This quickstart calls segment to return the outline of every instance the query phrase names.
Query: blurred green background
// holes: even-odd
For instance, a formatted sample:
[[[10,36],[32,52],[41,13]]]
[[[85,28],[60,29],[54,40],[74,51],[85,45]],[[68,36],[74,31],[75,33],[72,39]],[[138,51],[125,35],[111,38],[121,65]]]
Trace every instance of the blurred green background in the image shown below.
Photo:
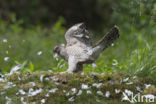
[[[39,70],[66,71],[67,67],[67,63],[60,58],[57,62],[53,57],[52,51],[54,46],[60,44],[65,43],[64,34],[68,28],[76,23],[85,22],[95,42],[103,36],[109,29],[115,25],[119,26],[120,30],[120,37],[118,41],[113,45],[115,46],[110,47],[100,55],[99,59],[96,61],[96,65],[85,65],[84,71],[90,72],[109,73],[113,73],[117,71],[129,73],[130,75],[151,76],[156,77],[156,0],[0,0],[0,72],[3,73],[9,72],[11,68],[19,64],[23,65],[21,72],[31,72]]]

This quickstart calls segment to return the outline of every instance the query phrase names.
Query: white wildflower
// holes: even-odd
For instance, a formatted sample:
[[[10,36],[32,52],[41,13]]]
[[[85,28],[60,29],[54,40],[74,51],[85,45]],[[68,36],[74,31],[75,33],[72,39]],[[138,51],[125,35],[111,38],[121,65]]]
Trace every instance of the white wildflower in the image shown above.
[[[41,104],[45,103],[45,99],[42,99],[41,102]]]
[[[59,88],[54,88],[48,91],[51,93],[55,93],[58,89]]]
[[[36,53],[38,54],[36,55],[41,55],[42,53],[42,51],[40,51]]]
[[[81,75],[84,75],[84,72],[81,72]]]
[[[101,91],[97,91],[98,96],[99,95],[103,95],[103,92]]]
[[[73,102],[75,100],[74,97],[70,97],[68,100],[68,101]]]
[[[94,63],[92,63],[92,67],[95,68],[98,66]]]
[[[89,90],[87,90],[87,94],[91,94],[93,93]]]
[[[81,95],[82,94],[82,90],[79,90],[79,93],[78,91],[77,96]]]
[[[66,64],[63,64],[58,67],[61,68]],[[62,74],[62,73],[63,72],[59,73]]]
[[[145,88],[148,88],[152,85],[150,84],[144,84],[145,86]]]
[[[118,93],[116,94],[120,93],[120,89],[115,89],[115,93]]]
[[[110,96],[110,92],[108,91],[106,91],[105,96],[108,98]]]
[[[116,62],[112,63],[113,66],[118,65],[118,64],[119,63]]]
[[[59,57],[57,53],[55,53],[53,57],[56,58],[54,59],[58,61]]]
[[[102,83],[98,83],[97,85],[97,83],[93,83],[92,86],[98,88],[102,85]]]
[[[4,40],[3,38],[3,43],[7,43],[8,42],[6,38]]]
[[[7,61],[11,58],[8,57],[4,57],[4,61]]]
[[[43,82],[44,75],[41,75],[40,77],[40,81]]]
[[[114,46],[114,43],[112,43],[111,46]]]
[[[20,89],[19,92],[20,94],[25,95],[27,93],[22,89]]]
[[[81,88],[82,86],[82,89],[88,89],[89,88],[88,85],[82,84]]]

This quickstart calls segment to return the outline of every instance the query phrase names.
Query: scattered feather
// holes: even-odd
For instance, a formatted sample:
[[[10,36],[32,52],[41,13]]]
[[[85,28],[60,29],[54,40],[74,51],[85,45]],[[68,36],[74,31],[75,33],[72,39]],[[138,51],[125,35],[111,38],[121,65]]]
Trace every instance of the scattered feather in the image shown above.
[[[110,96],[110,92],[108,91],[106,91],[105,95],[108,99]]]
[[[122,82],[127,82],[129,79],[129,77],[128,77],[124,79],[123,78]]]
[[[84,84],[82,84],[81,88],[84,89],[88,89],[89,88],[88,85]]]
[[[45,99],[42,99],[41,102],[41,104],[44,104],[45,103]]]
[[[144,84],[145,86],[145,88],[148,88],[152,85],[150,84]]]
[[[67,96],[71,95],[68,93],[70,92],[66,93],[66,97]]]
[[[92,86],[98,88],[102,85],[102,83],[98,83],[97,85],[97,83],[93,83]]]
[[[103,92],[101,91],[97,91],[98,96],[99,95],[103,95]]]
[[[78,91],[77,96],[81,95],[82,94],[82,90],[79,90],[79,93]]]
[[[115,89],[115,93],[118,93],[116,94],[120,93],[120,89]]]
[[[24,101],[24,97],[21,97],[21,100],[22,104],[28,104]]]
[[[140,92],[142,92],[141,88],[138,86],[136,86],[136,90]]]
[[[6,85],[2,88],[6,89],[11,88],[16,86],[16,84],[11,83],[13,82],[8,82],[7,85]]]
[[[130,96],[134,93],[132,91],[125,89],[125,93],[129,96]]]
[[[51,93],[55,93],[58,89],[59,88],[54,88],[48,91]]]
[[[44,75],[41,75],[40,77],[40,81],[43,82]]]
[[[12,104],[12,99],[7,96],[5,97],[6,101],[6,104]]]
[[[93,93],[89,90],[87,90],[87,94],[91,94]]]
[[[125,84],[129,85],[133,84],[133,82],[128,82]]]
[[[4,57],[4,61],[7,61],[11,58],[8,57]]]
[[[8,75],[12,75],[14,73],[22,67],[22,64],[18,64],[17,66],[13,67]]]
[[[35,82],[30,82],[28,83],[32,85],[32,86],[36,86]]]
[[[75,94],[77,90],[76,88],[74,88],[70,89],[72,90],[72,94]]]
[[[73,102],[75,100],[74,97],[70,97],[68,100],[68,101]]]
[[[19,92],[21,95],[25,95],[27,93],[22,89],[20,89]]]
[[[42,89],[41,88],[37,90],[33,91],[35,90],[33,88],[29,88],[28,96],[34,96],[42,92]]]
[[[48,97],[50,96],[48,92],[45,96]]]

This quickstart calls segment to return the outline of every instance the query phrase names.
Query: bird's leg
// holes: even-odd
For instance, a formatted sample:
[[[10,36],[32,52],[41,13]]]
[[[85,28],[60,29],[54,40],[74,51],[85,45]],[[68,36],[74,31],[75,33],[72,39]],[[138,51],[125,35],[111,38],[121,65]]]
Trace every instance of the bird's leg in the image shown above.
[[[68,68],[66,72],[71,73],[72,73],[76,72],[77,68],[77,64],[78,64],[74,57],[75,56],[70,56],[68,60]]]
[[[76,67],[75,73],[76,72],[78,72],[83,70],[83,64],[79,63],[78,63]]]

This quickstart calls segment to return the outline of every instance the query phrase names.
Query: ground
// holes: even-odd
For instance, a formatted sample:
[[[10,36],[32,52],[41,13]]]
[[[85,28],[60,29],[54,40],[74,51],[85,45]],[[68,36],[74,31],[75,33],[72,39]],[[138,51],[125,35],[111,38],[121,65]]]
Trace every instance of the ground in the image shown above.
[[[128,95],[140,93],[140,95],[145,95],[149,96],[152,95],[156,95],[156,80],[152,78],[149,77],[145,78],[140,78],[136,76],[131,77],[125,74],[121,73],[108,74],[102,73],[101,74],[88,72],[82,72],[74,74],[61,73],[61,72],[56,73],[49,71],[40,72],[36,72],[23,74],[18,72],[16,72],[10,75],[2,75],[0,81],[0,104],[5,104],[7,101],[7,104],[22,104],[20,103],[27,104],[61,104],[105,104],[103,103],[111,104],[115,104],[113,103],[118,102],[121,104],[126,104],[130,102],[122,99],[124,99],[123,92]],[[144,97],[144,103],[146,99]]]

